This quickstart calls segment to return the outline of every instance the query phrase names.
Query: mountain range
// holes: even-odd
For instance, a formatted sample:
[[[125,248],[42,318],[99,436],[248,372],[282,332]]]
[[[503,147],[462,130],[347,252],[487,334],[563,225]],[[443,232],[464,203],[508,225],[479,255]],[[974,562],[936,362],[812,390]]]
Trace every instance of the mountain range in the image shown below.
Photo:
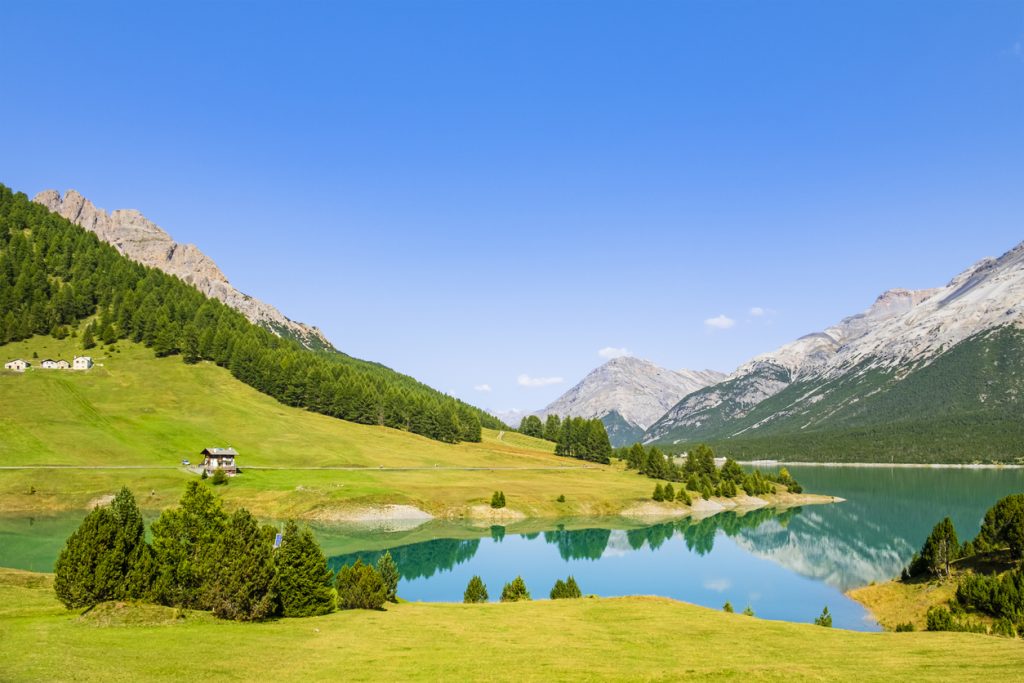
[[[216,263],[194,245],[177,243],[162,229],[138,211],[131,209],[120,209],[109,213],[95,205],[75,190],[71,189],[62,196],[56,190],[46,190],[36,195],[33,201],[93,233],[132,260],[176,276],[208,296],[219,300],[242,313],[252,322],[282,337],[293,339],[310,349],[332,349],[333,345],[319,329],[290,319],[273,306],[246,294],[233,287]]]
[[[895,289],[883,292],[867,310],[745,362],[728,376],[713,372],[670,371],[636,358],[616,358],[593,371],[568,392],[539,413],[602,418],[616,446],[640,441],[678,452],[697,442],[711,442],[722,452],[740,457],[819,460],[966,461],[1004,461],[1024,457],[1024,330],[1024,242],[1002,256],[979,261],[941,287],[919,290]]]

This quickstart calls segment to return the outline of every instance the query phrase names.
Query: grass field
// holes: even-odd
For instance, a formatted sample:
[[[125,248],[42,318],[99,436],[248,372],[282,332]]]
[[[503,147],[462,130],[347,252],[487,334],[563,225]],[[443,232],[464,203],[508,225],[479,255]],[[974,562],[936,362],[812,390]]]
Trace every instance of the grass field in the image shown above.
[[[242,474],[221,490],[228,505],[243,504],[262,516],[329,516],[333,510],[391,503],[414,505],[438,516],[460,516],[475,505],[486,505],[494,489],[504,490],[511,509],[531,517],[614,515],[639,500],[648,499],[654,483],[616,466],[602,466],[554,456],[552,443],[519,435],[485,430],[483,443],[448,445],[397,430],[354,424],[283,405],[232,378],[228,371],[208,363],[188,367],[178,358],[155,359],[150,349],[120,341],[117,351],[93,349],[97,366],[89,372],[50,371],[34,368],[24,374],[0,372],[0,466],[49,465],[139,467],[152,469],[0,469],[0,512],[24,512],[84,508],[95,498],[112,493],[123,484],[132,487],[144,508],[159,509],[174,504],[191,474],[178,466],[184,457],[194,461],[205,446],[230,445],[238,449]],[[78,351],[75,341],[38,337],[2,347],[3,358],[69,358]],[[312,467],[354,467],[360,471],[297,469]]]
[[[964,633],[855,633],[808,625],[766,621],[659,598],[640,597],[475,605],[410,603],[391,606],[384,612],[341,612],[323,617],[250,624],[219,622],[202,613],[188,613],[179,619],[172,608],[104,604],[85,615],[64,610],[53,596],[48,575],[0,570],[0,681],[267,680],[517,680],[605,680],[880,681],[1019,680],[1024,669],[1024,650],[1019,641]]]

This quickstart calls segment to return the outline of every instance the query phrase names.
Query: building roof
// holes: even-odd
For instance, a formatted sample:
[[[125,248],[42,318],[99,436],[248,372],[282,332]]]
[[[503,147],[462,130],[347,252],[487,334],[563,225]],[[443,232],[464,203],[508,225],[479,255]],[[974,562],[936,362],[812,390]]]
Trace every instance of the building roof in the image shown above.
[[[230,447],[225,448],[209,447],[200,452],[202,455],[219,457],[224,456],[234,457],[238,455],[237,451]]]
[[[6,364],[11,364],[21,362],[21,363],[25,363],[27,365],[32,365],[29,362],[19,358],[10,361]]]
[[[41,363],[56,362],[58,360],[47,358],[40,361]]]

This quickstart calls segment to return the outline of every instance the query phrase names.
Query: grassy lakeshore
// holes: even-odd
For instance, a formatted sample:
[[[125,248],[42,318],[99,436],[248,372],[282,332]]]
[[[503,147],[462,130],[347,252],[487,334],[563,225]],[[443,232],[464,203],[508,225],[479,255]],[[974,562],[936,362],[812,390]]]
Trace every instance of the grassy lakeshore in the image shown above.
[[[655,482],[614,464],[605,466],[554,456],[552,443],[513,433],[484,430],[483,442],[449,445],[395,429],[355,424],[283,405],[234,379],[226,370],[208,362],[189,367],[178,358],[154,358],[150,349],[121,341],[116,349],[92,349],[97,365],[90,372],[31,370],[23,375],[0,371],[0,451],[5,454],[0,466],[28,469],[0,469],[0,512],[21,514],[86,508],[126,484],[136,492],[141,507],[154,511],[174,504],[192,474],[179,465],[185,457],[193,460],[206,445],[231,445],[239,450],[243,474],[219,490],[228,506],[243,505],[260,516],[331,520],[390,504],[409,505],[441,518],[492,517],[487,503],[496,488],[506,493],[509,510],[497,518],[616,516],[649,499]],[[80,351],[75,340],[37,337],[2,347],[5,357],[69,358]],[[803,497],[783,504],[831,502],[826,498]],[[679,515],[681,506],[665,505],[664,516]],[[68,466],[64,469],[37,469],[44,466]]]
[[[706,679],[756,681],[792,680],[925,681],[1014,679],[1024,667],[1024,647],[1006,639],[959,633],[860,633],[745,617],[660,598],[639,597],[474,605],[413,603],[391,605],[383,612],[341,612],[322,617],[247,624],[215,621],[208,614],[191,612],[178,619],[171,608],[104,604],[85,615],[65,610],[53,596],[48,575],[0,570],[0,678],[6,681],[67,680],[258,680],[272,672],[275,680],[650,680]],[[225,644],[206,652],[210,643]]]

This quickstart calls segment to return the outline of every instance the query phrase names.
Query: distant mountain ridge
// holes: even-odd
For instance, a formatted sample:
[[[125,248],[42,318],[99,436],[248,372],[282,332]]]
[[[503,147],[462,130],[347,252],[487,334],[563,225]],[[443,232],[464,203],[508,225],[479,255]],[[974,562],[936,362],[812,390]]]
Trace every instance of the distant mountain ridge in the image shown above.
[[[953,459],[966,455],[970,438],[980,439],[990,458],[1005,459],[1024,455],[1024,432],[1017,438],[1019,420],[1003,422],[1020,408],[1024,390],[1024,347],[1017,346],[1024,320],[1024,242],[997,259],[983,259],[952,279],[945,287],[921,290],[893,289],[882,294],[869,309],[819,333],[810,334],[745,363],[723,381],[687,395],[645,432],[644,441],[680,445],[704,440],[725,443],[733,441],[751,457],[785,456],[784,449],[806,453],[832,449],[841,431],[843,443],[862,450],[862,458],[873,459],[872,453],[918,460],[929,443]],[[949,424],[961,424],[959,433],[947,434]]]
[[[639,439],[647,428],[683,397],[703,387],[724,379],[725,374],[710,370],[684,370],[676,371],[663,368],[647,360],[627,356],[610,360],[594,370],[576,385],[537,414],[543,417],[550,414],[603,420],[614,446],[630,444]]]
[[[33,201],[90,231],[131,259],[178,277],[208,296],[219,300],[242,313],[252,322],[280,336],[293,339],[310,349],[332,349],[333,345],[318,328],[289,319],[273,306],[235,289],[214,261],[192,244],[181,244],[174,241],[170,235],[138,211],[130,209],[121,209],[108,213],[95,205],[72,188],[62,196],[55,190],[46,190],[37,194]]]

